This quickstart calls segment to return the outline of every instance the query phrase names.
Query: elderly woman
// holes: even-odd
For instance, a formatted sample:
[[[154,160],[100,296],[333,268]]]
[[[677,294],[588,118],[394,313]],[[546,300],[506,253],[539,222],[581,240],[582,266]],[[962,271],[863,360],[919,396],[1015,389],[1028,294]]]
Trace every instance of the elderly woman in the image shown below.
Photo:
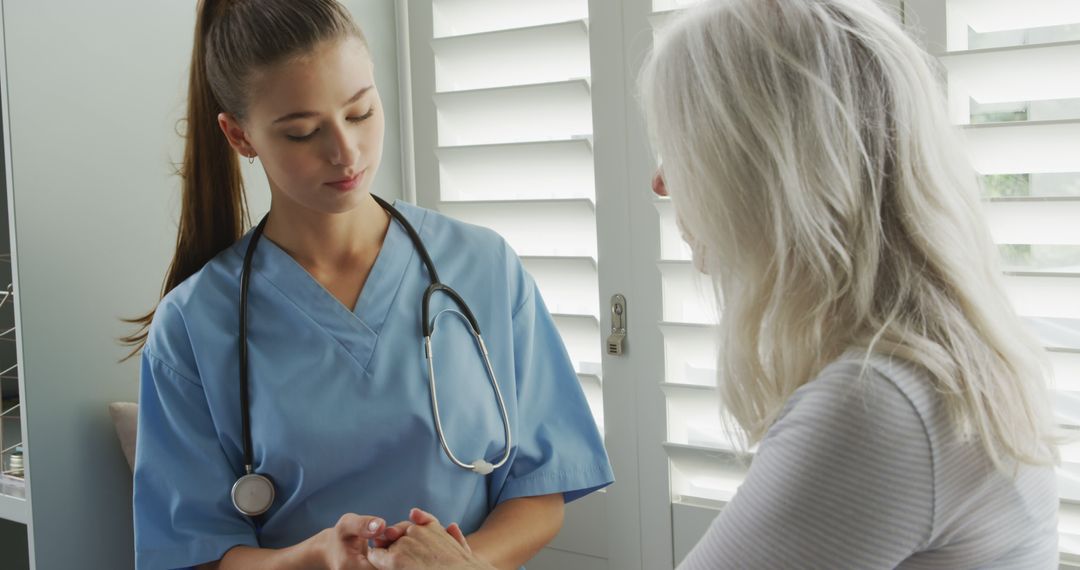
[[[1003,292],[996,256],[980,209],[976,179],[951,129],[932,62],[872,0],[714,0],[684,14],[663,32],[641,75],[641,94],[651,135],[664,164],[653,181],[654,192],[669,196],[698,268],[712,275],[723,310],[719,384],[725,409],[758,452],[738,493],[683,562],[681,568],[1055,568],[1057,563],[1055,436],[1040,350],[1028,337]],[[456,544],[442,534],[427,531],[422,539],[378,552],[377,567],[409,568],[408,554]]]

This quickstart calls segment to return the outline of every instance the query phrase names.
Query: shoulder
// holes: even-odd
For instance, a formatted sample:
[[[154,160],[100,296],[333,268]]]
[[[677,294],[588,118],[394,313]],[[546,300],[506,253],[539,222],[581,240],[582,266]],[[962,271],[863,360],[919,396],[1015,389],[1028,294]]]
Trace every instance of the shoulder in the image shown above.
[[[879,356],[862,353],[848,353],[823,368],[816,378],[797,390],[761,443],[759,455],[768,454],[781,464],[799,465],[808,485],[822,487],[840,484],[853,497],[864,495],[871,501],[883,502],[881,494],[886,488],[893,499],[903,498],[909,506],[920,505],[920,511],[928,516],[932,511],[935,482],[934,447],[927,420],[929,411],[913,394],[912,386],[918,378],[917,368],[901,363],[890,364]]]
[[[761,443],[742,484],[711,530],[705,546],[699,547],[695,559],[704,566],[705,560],[729,560],[753,567],[829,566],[850,567],[894,567],[926,544],[932,534],[935,497],[935,480],[929,443],[918,411],[896,381],[860,356],[845,355],[824,367],[814,379],[795,391]]]
[[[443,267],[461,267],[474,276],[489,279],[499,279],[501,287],[507,287],[516,301],[514,306],[519,306],[529,299],[535,286],[516,252],[503,237],[492,229],[459,220],[436,211],[424,208],[398,200],[393,205],[415,228],[439,269],[440,276],[444,273]]]
[[[162,298],[157,307],[149,330],[144,353],[182,374],[191,378],[199,377],[195,366],[196,357],[193,339],[205,335],[212,328],[224,328],[235,322],[238,317],[239,281],[244,247],[249,237],[250,233],[221,252],[199,270],[175,287]]]
[[[481,258],[489,258],[504,255],[510,249],[505,239],[494,231],[488,228],[458,220],[436,211],[424,208],[399,200],[394,203],[394,207],[414,226],[429,249],[443,249],[443,246],[448,246],[457,251],[464,251]]]
[[[842,415],[855,422],[879,425],[907,425],[924,432],[926,420],[933,413],[936,402],[929,377],[913,365],[878,355],[850,351],[828,365],[811,381],[797,390],[786,405],[782,416],[795,412],[805,414]]]
[[[903,472],[917,472],[932,479],[933,447],[931,432],[935,412],[929,380],[921,375],[915,367],[874,355],[847,353],[842,357],[826,366],[816,377],[793,394],[762,442],[762,449],[770,447],[834,457],[843,456],[857,470],[874,464]]]

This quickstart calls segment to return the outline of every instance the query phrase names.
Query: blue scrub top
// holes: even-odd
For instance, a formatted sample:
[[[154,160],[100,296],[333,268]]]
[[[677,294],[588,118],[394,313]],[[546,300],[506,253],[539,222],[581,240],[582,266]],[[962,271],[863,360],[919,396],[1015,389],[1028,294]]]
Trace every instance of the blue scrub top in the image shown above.
[[[449,219],[437,213],[399,202],[396,206],[419,232],[443,281],[463,296],[478,320],[509,413],[513,442],[510,461],[486,477],[454,466],[441,450],[435,433],[421,331],[421,299],[430,279],[405,230],[394,221],[352,313],[271,240],[261,240],[254,256],[249,302],[250,401],[255,471],[272,477],[278,493],[260,528],[232,507],[230,489],[243,470],[238,374],[238,306],[241,266],[250,233],[168,294],[159,305],[143,353],[134,494],[136,560],[138,569],[180,568],[216,560],[236,544],[276,548],[294,545],[333,525],[345,513],[376,515],[392,523],[406,519],[411,506],[428,510],[446,524],[457,521],[466,533],[477,530],[493,507],[512,498],[562,493],[568,502],[614,482],[601,439],[560,336],[534,282],[508,245],[495,232]],[[445,435],[454,453],[466,463],[482,457],[494,464],[506,445],[495,396],[465,322],[449,311],[437,318],[433,339],[439,404]],[[432,316],[455,305],[443,295],[433,297]]]

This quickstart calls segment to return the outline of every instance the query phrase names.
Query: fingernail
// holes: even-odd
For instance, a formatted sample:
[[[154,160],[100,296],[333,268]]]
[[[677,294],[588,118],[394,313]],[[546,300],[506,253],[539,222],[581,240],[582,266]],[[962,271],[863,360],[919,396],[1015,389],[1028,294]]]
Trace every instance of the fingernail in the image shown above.
[[[374,519],[370,521],[368,527],[371,532],[377,531],[383,523],[380,519]]]

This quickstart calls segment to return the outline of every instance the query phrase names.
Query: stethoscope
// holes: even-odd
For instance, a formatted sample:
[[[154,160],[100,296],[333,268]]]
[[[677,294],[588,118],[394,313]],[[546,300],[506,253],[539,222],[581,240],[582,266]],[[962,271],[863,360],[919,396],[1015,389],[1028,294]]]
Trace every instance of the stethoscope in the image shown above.
[[[507,410],[475,317],[461,296],[450,287],[440,282],[433,263],[417,232],[398,210],[382,199],[372,194],[374,200],[404,228],[427,269],[431,282],[424,293],[422,307],[422,328],[428,365],[432,412],[436,431],[442,449],[453,464],[481,475],[487,475],[507,462],[511,452],[511,432]],[[469,463],[462,462],[450,448],[443,432],[436,390],[436,380],[431,340],[434,330],[434,322],[442,313],[450,311],[467,321],[483,360],[487,374],[496,395],[505,435],[505,448],[501,459],[494,465],[481,458]],[[267,215],[260,222],[253,232],[244,258],[241,279],[239,335],[240,398],[245,473],[233,484],[231,492],[232,502],[239,512],[250,517],[258,516],[269,510],[275,498],[275,486],[268,476],[253,471],[253,459],[248,386],[247,303],[253,254],[267,222]],[[443,292],[452,299],[461,312],[445,309],[429,321],[429,301],[435,292]]]

